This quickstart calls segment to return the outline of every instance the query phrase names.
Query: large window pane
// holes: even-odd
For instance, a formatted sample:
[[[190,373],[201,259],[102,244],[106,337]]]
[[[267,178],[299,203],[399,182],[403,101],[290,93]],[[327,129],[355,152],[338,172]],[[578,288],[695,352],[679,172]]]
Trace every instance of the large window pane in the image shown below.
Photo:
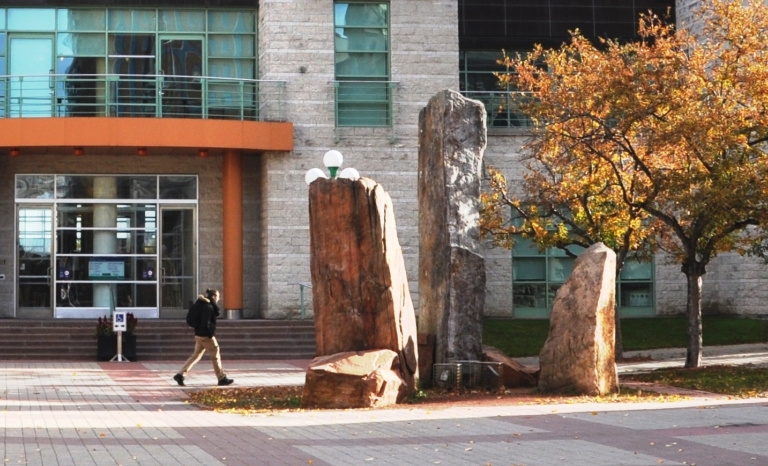
[[[152,176],[110,176],[114,181],[116,194],[114,199],[155,199],[157,190],[156,185],[156,177]],[[62,199],[91,199],[98,197],[98,193],[94,193],[94,176],[57,176],[57,198]]]
[[[6,53],[6,34],[4,33],[0,33],[0,55],[5,55]]]
[[[194,176],[160,176],[160,199],[197,199],[197,178]]]
[[[104,34],[68,33],[58,33],[57,54],[67,56],[102,56],[106,55],[106,43]]]
[[[54,31],[56,26],[55,9],[25,8],[10,8],[8,11],[8,30],[17,31]]]
[[[383,3],[376,4],[372,3],[357,3],[337,2],[335,12],[335,23],[336,27],[343,26],[374,27],[388,27],[388,5]]]
[[[222,12],[220,11],[208,11],[208,26],[209,32],[227,32],[250,33],[255,32],[255,17],[253,11],[241,11],[243,12],[231,11]]]
[[[546,281],[546,262],[544,258],[516,258],[513,263],[514,281]]]
[[[208,52],[209,56],[216,57],[246,58],[255,56],[255,49],[254,36],[250,35],[209,35]]]
[[[160,31],[183,32],[201,32],[205,30],[205,15],[203,10],[161,10],[159,14],[159,19],[158,28]]]
[[[15,196],[19,199],[52,199],[54,194],[54,178],[52,175],[48,176],[44,175],[20,175],[16,177],[16,189]]]
[[[128,32],[135,31],[156,31],[156,14],[155,10],[125,9],[127,10],[109,9],[108,25],[110,31]]]
[[[356,78],[386,78],[389,72],[388,59],[388,55],[381,53],[348,53],[346,54],[337,54],[336,69],[336,76],[340,79],[347,78],[351,79]]]
[[[57,23],[59,31],[104,31],[106,28],[106,14],[105,10],[93,9],[59,9]]]
[[[250,79],[254,79],[255,67],[255,61],[251,59],[209,59],[209,75],[213,77],[233,78]]]

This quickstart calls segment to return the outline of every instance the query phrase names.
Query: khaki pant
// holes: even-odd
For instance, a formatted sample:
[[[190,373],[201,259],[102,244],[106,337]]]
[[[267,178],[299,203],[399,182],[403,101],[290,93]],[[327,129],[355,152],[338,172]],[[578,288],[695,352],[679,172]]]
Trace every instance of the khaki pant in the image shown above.
[[[206,337],[195,336],[195,347],[193,352],[184,365],[180,373],[184,377],[202,357],[206,350],[210,352],[213,366],[217,379],[222,379],[225,375],[222,367],[220,353],[220,348],[215,337],[210,338]]]

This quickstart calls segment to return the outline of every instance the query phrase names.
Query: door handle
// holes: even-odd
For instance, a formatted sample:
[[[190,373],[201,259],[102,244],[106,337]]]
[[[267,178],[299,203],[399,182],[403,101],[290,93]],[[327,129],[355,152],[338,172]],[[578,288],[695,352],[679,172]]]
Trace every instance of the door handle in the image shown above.
[[[47,270],[47,285],[50,286],[52,285],[52,281],[53,281],[52,275],[53,267],[48,267]]]

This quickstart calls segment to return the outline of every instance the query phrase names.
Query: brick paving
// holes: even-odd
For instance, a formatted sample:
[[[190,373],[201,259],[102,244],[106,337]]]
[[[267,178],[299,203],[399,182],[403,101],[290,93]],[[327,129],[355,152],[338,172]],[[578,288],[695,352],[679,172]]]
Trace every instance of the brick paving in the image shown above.
[[[531,466],[572,465],[576,466],[653,465],[768,465],[768,402],[760,400],[734,400],[702,393],[678,402],[544,405],[458,406],[433,410],[408,405],[391,409],[287,412],[246,416],[204,411],[188,403],[185,392],[171,378],[183,361],[142,363],[88,363],[0,362],[0,428],[3,432],[2,455],[4,465],[268,465],[520,465]],[[225,369],[237,386],[302,385],[307,361],[225,361]],[[215,378],[208,362],[203,359],[188,376],[188,389],[214,387]],[[761,349],[731,356],[741,361],[749,353],[750,363],[768,362],[768,352]],[[621,373],[637,369],[637,364],[622,364]]]

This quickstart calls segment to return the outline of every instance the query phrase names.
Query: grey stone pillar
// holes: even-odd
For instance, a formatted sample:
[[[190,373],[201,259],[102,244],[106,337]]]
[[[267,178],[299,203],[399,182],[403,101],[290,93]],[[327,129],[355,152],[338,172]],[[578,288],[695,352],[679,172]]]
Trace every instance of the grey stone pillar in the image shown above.
[[[483,155],[486,145],[486,113],[482,103],[467,99],[457,92],[445,90],[432,97],[419,116],[419,158],[418,187],[419,209],[419,332],[436,335],[435,362],[441,363],[453,360],[479,360],[482,352],[482,323],[486,280],[484,259],[479,234],[480,173]]]
[[[117,208],[116,204],[94,204],[94,227],[97,228],[94,232],[94,253],[107,255],[117,253],[117,235],[115,230],[97,230],[100,228],[107,228],[112,229],[116,228]],[[93,183],[94,199],[115,199],[117,195],[117,186],[115,177],[95,177]],[[109,308],[111,304],[111,294],[112,284],[94,284],[94,307],[105,307]]]

